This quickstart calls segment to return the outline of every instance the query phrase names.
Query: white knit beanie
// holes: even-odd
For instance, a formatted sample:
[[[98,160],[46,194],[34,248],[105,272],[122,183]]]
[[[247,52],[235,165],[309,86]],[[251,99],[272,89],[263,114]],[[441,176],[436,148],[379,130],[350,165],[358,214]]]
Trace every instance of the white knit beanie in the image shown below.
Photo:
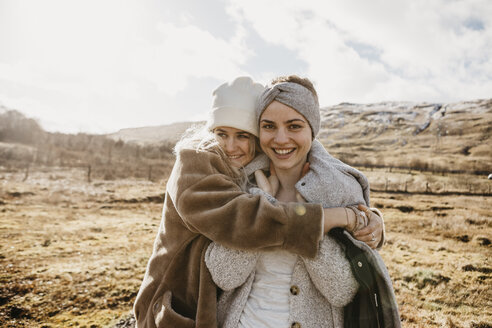
[[[246,131],[258,137],[258,127],[256,117],[255,107],[257,99],[263,91],[265,87],[259,83],[254,82],[250,77],[243,76],[221,85],[213,92],[213,103],[207,124],[208,128],[212,131],[217,127],[221,126],[234,128]]]

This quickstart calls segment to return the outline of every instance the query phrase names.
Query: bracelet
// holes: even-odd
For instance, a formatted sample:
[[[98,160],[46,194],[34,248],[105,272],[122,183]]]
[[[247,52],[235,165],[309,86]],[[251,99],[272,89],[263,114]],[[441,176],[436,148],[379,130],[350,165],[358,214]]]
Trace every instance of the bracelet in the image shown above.
[[[349,225],[349,221],[347,209],[348,208],[344,207],[344,212],[345,210],[347,224],[346,226],[348,229]]]
[[[357,213],[351,206],[347,206],[349,207],[345,207],[345,209],[347,216],[347,227],[346,229],[350,232],[354,232],[357,226],[357,220],[358,222]],[[349,209],[353,211],[355,216],[355,221],[353,226],[351,227],[349,222],[347,209]]]
[[[354,211],[354,212],[356,216],[356,222],[354,227],[352,231],[351,229],[351,232],[355,232],[359,230],[368,225],[368,219],[367,215],[363,212],[357,209],[357,207],[353,206],[346,206],[349,208]]]

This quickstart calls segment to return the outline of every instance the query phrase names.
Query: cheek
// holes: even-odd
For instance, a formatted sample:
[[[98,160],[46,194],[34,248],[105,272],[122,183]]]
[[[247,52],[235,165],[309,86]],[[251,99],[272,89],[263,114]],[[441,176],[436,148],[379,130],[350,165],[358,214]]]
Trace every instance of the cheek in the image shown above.
[[[243,165],[245,165],[251,161],[254,157],[254,153],[253,148],[254,147],[248,139],[246,142],[242,143],[241,148],[242,152],[246,155],[245,158]]]
[[[260,140],[259,145],[260,143],[260,148],[263,152],[267,152],[269,148],[267,144],[267,143],[261,141],[263,140]]]
[[[270,136],[267,132],[261,131],[260,130],[259,139],[260,146],[264,151],[264,149],[269,141],[270,140]]]
[[[301,136],[298,139],[298,143],[301,148],[307,152],[311,149],[312,143],[311,134],[307,135],[308,134]]]
[[[250,141],[248,140],[241,140],[239,146],[239,147],[243,153],[248,154],[250,151]]]
[[[224,145],[225,143],[223,139],[217,136],[215,138],[218,143],[220,147],[224,148]]]

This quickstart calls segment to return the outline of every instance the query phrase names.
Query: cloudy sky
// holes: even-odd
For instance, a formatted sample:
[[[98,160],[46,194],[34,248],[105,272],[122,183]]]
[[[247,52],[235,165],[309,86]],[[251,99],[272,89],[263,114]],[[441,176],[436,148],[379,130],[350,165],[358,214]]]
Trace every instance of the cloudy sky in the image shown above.
[[[0,0],[0,105],[19,110],[28,116],[35,118],[49,131],[107,133],[123,128],[166,124],[174,122],[204,119],[211,104],[211,93],[218,85],[239,75],[248,75],[264,84],[277,75],[296,74],[312,78],[320,95],[320,105],[326,106],[344,102],[369,103],[389,100],[404,101],[449,102],[492,97],[492,1],[488,0],[301,0],[206,0],[42,0]]]

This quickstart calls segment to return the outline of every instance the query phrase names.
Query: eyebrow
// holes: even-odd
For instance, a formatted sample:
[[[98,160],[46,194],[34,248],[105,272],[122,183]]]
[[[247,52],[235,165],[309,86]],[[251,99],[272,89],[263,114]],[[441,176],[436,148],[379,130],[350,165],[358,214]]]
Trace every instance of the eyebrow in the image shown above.
[[[237,135],[244,135],[249,136],[249,133],[245,131],[241,131],[234,133]],[[229,133],[225,130],[220,128],[217,128],[213,131],[220,132],[228,134]]]
[[[301,119],[296,119],[298,118],[286,121],[286,123],[290,123],[298,121],[305,123],[305,121]]]
[[[307,123],[304,120],[297,118],[289,120],[288,120],[284,123],[290,123],[299,121],[305,123]],[[270,123],[276,123],[273,121],[265,119],[262,119],[261,122]]]

